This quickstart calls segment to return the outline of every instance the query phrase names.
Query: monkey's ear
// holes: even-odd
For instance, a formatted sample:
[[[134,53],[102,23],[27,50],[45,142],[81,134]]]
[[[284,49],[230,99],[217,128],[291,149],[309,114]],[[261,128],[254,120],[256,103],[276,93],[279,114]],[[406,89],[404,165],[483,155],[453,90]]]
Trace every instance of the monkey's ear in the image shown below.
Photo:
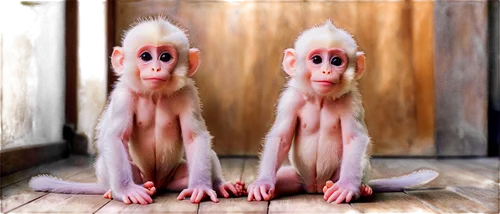
[[[124,61],[124,57],[123,48],[117,46],[116,48],[115,46],[112,54],[111,59],[112,66],[114,70],[117,75],[121,75],[123,73],[123,69],[124,65],[123,66]]]
[[[360,79],[363,74],[365,70],[365,59],[364,52],[357,52],[356,54],[357,58],[356,67],[355,80],[356,80]]]
[[[282,64],[284,70],[289,76],[294,77],[296,73],[295,67],[296,61],[295,50],[290,48],[288,49],[286,49],[284,53],[284,56]]]
[[[191,48],[190,50],[189,48],[188,59],[188,63],[189,67],[188,74],[186,74],[190,77],[193,76],[196,72],[198,68],[200,63],[199,54],[200,51],[196,48]]]

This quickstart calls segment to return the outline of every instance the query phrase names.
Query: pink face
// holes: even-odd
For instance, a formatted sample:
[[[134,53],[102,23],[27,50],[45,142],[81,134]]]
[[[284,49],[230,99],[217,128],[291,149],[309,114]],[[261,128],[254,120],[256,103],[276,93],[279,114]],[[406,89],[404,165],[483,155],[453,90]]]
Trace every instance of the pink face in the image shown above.
[[[143,84],[147,87],[153,90],[161,87],[170,80],[173,71],[174,71],[178,58],[176,50],[173,46],[169,45],[153,46],[155,45],[142,45],[137,51],[137,64],[140,71],[140,78]]]
[[[306,59],[306,68],[307,72],[311,75],[310,81],[312,86],[314,90],[320,93],[327,93],[331,92],[336,89],[340,85],[342,76],[346,69],[348,62],[347,56],[343,50],[335,48],[333,49],[324,49],[314,49],[309,52]]]

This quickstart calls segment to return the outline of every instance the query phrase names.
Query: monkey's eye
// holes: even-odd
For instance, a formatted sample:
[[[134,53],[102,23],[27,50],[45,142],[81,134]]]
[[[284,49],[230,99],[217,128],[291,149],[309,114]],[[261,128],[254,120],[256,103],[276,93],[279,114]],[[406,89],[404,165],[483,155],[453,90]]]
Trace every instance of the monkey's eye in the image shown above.
[[[152,60],[152,56],[147,52],[145,52],[140,55],[141,60],[145,61],[149,61]]]
[[[312,62],[315,64],[321,64],[322,63],[322,59],[321,56],[317,55],[316,55],[312,57]]]
[[[341,63],[343,63],[341,58],[337,56],[336,56],[332,58],[330,63],[335,66],[339,66],[343,64]]]
[[[165,53],[164,53],[160,56],[160,60],[164,62],[168,62],[169,61],[173,58],[171,54],[167,52]]]

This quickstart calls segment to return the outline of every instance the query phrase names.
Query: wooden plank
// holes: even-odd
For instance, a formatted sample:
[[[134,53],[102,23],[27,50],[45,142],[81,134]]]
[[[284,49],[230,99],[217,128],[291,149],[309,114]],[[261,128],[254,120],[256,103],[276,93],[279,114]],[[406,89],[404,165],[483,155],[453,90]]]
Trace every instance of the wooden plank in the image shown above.
[[[419,89],[425,87],[434,79],[415,80],[419,78],[424,78],[414,66],[413,62],[430,62],[432,55],[423,55],[413,56],[414,50],[413,30],[414,4],[408,1],[359,1],[357,13],[358,17],[358,32],[363,32],[354,37],[358,42],[359,49],[365,53],[366,57],[367,70],[361,79],[359,86],[366,112],[366,123],[371,136],[374,142],[373,155],[388,155],[431,154],[435,143],[428,137],[434,135],[433,126],[424,125],[434,121],[433,113],[428,112],[434,107],[417,107],[423,105],[421,100],[432,99],[427,97],[428,90],[421,95]],[[431,29],[433,25],[422,25],[416,33],[423,32]],[[417,19],[426,24],[430,19]],[[426,13],[433,7],[420,9]],[[425,78],[429,77],[426,71]],[[426,48],[431,44],[425,44]]]
[[[324,200],[322,195],[303,194],[294,196],[278,198],[271,201],[269,207],[269,213],[360,213],[348,204],[341,204],[329,203]]]
[[[220,160],[224,177],[226,181],[229,181],[233,182],[237,179],[241,179],[245,163],[245,159],[243,158],[220,158]]]
[[[498,158],[494,157],[492,158],[474,158],[469,160],[473,163],[474,163],[478,164],[484,167],[486,167],[493,170],[499,170],[499,165],[500,161]]]
[[[126,205],[122,202],[117,201],[113,200],[97,211],[97,213],[197,213],[198,208],[198,204],[193,204],[188,200],[183,200],[181,201],[177,200],[178,193],[165,193],[167,194],[158,195],[153,198],[154,202],[152,204],[144,205],[140,205],[136,204]]]
[[[482,156],[487,154],[486,126],[487,122],[487,70],[487,47],[486,43],[487,23],[487,1],[449,1],[435,1],[434,5],[435,27],[435,44],[435,65],[434,69],[436,110],[435,114],[436,128],[436,143],[437,155],[443,156],[470,155]]]
[[[407,213],[411,212],[414,213],[419,212],[430,213],[434,213],[434,211],[415,198],[404,193],[399,192],[397,193],[375,193],[371,196],[367,197],[363,197],[358,201],[351,203],[351,206],[364,213]]]
[[[79,212],[77,213],[95,212],[110,201],[109,199],[105,199],[100,195],[81,195],[63,194],[49,193],[29,203],[24,205],[17,209],[13,210],[15,212]],[[67,177],[66,180],[69,180],[79,182],[95,182],[97,179],[95,174],[93,165],[90,165],[79,169],[78,173],[72,175]],[[68,166],[69,171],[71,171],[71,166]]]
[[[0,191],[2,196],[1,201],[1,208],[0,212],[5,213],[9,211],[27,203],[43,196],[48,193],[42,192],[35,192],[28,187],[28,180],[24,180],[24,181],[16,183],[5,188]]]
[[[459,159],[453,158],[455,159],[448,159],[438,160],[442,163],[450,165],[455,167],[458,168],[469,171],[487,178],[497,183],[499,182],[499,174],[498,168],[494,169],[492,169],[486,166],[476,163],[469,159]]]
[[[494,212],[498,213],[499,211],[500,198],[499,197],[499,185],[493,185],[489,188],[470,187],[468,186],[464,187],[460,187],[454,186],[447,187],[448,190],[455,192],[467,198],[483,205],[492,213]]]
[[[441,162],[441,160],[431,159],[399,159],[385,158],[383,159],[375,158],[371,160],[372,164],[371,179],[387,178],[404,175],[423,168],[435,170],[440,174],[435,180],[420,188],[444,188],[447,186],[468,186],[483,187],[495,184],[496,182],[483,175],[477,173],[472,169],[469,170],[457,167]]]
[[[420,200],[425,204],[431,207],[435,211],[441,213],[461,213],[466,212],[485,213],[490,211],[482,205],[466,198],[456,193],[452,192],[448,190],[429,190],[427,191],[406,191],[406,193],[415,197]]]

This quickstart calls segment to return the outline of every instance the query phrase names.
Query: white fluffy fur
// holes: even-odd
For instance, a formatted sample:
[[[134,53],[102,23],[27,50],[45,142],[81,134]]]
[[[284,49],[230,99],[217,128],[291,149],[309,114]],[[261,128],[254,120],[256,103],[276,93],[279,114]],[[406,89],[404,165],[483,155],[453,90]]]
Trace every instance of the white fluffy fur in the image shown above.
[[[387,192],[402,191],[406,188],[411,188],[421,186],[426,184],[438,177],[439,174],[435,171],[431,170],[423,169],[411,173],[411,174],[391,178],[383,179],[378,179],[369,181],[368,185],[376,192]]]

